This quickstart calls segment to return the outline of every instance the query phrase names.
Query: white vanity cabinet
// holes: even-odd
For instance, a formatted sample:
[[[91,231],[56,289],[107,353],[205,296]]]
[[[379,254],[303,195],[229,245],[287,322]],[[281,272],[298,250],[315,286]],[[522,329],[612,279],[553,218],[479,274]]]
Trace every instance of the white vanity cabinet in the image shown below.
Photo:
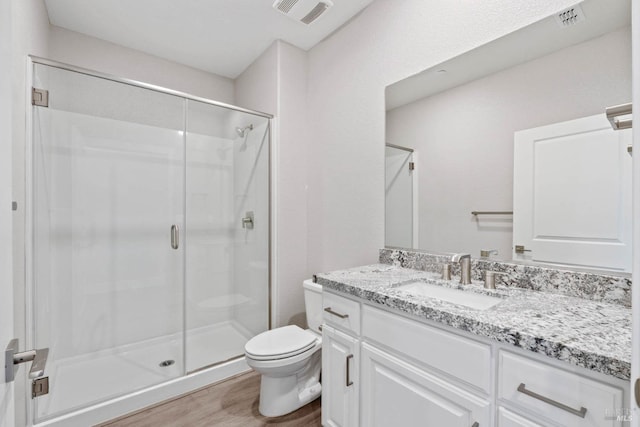
[[[491,404],[486,400],[478,397],[403,360],[363,342],[361,354],[361,426],[402,426],[406,427],[417,426],[445,426],[452,427],[489,426]]]
[[[413,426],[456,427],[623,427],[623,422],[616,418],[616,411],[625,408],[629,390],[626,382],[557,361],[484,338],[473,336],[427,321],[416,320],[402,314],[388,311],[348,298],[324,291],[323,296],[324,307],[322,385],[322,421],[324,426],[361,427]]]
[[[491,354],[489,345],[477,342],[383,310],[364,305],[362,309],[361,392],[361,426],[428,426],[477,427],[490,425],[492,404],[489,399],[491,391]]]
[[[326,427],[350,427],[359,425],[360,359],[360,302],[323,292],[322,389],[322,425]]]

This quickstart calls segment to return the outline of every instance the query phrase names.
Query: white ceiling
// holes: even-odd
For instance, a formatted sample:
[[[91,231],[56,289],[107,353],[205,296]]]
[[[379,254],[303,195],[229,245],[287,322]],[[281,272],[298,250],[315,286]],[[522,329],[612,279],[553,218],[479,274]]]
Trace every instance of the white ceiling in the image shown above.
[[[386,87],[386,109],[390,110],[446,90],[534,59],[561,49],[599,36],[620,28],[631,25],[631,2],[627,0],[584,0],[580,5],[587,19],[572,26],[563,28],[556,21],[554,15],[421,72]]]
[[[275,0],[45,0],[51,24],[98,38],[230,78],[235,78],[263,52],[275,39],[280,39],[304,50],[308,50],[333,32],[367,6],[374,0],[333,0],[334,5],[309,26],[296,21],[271,8]]]

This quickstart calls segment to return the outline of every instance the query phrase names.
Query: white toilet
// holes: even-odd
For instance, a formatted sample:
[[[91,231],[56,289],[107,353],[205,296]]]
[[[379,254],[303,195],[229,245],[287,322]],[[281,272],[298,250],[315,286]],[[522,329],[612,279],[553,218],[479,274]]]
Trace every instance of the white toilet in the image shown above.
[[[307,320],[310,329],[306,330],[294,325],[286,326],[264,332],[249,340],[245,346],[246,363],[262,375],[261,380],[259,411],[263,416],[272,417],[280,416],[294,411],[319,397],[321,393],[320,375],[321,365],[321,341],[320,327],[322,323],[322,286],[307,280],[303,282]]]

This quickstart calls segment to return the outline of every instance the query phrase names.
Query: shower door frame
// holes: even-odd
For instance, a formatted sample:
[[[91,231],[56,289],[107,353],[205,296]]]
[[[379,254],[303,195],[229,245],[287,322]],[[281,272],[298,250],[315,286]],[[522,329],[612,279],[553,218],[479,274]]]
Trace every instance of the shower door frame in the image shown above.
[[[23,257],[25,286],[24,301],[15,301],[24,304],[24,335],[25,348],[34,348],[34,337],[35,329],[34,308],[33,252],[34,248],[33,233],[34,182],[33,147],[33,119],[32,88],[34,84],[34,65],[39,64],[157,92],[261,117],[268,119],[269,148],[268,153],[268,221],[268,285],[267,330],[273,329],[273,282],[274,266],[273,261],[274,231],[274,181],[273,157],[274,115],[267,113],[236,106],[164,87],[68,64],[32,55],[27,55],[26,98],[26,143],[25,147],[24,184],[25,203],[24,210],[24,251],[13,255]],[[56,419],[67,419],[75,413],[83,413],[95,406],[105,406],[110,402],[120,402],[132,395],[137,395],[145,390],[157,389],[165,385],[214,369],[218,366],[243,360],[244,354],[233,358],[202,367],[194,371],[187,371],[185,364],[182,375],[175,379],[98,403],[61,416],[44,421],[44,424],[56,423]],[[25,376],[22,380],[16,378],[17,382],[16,393],[23,395],[15,401],[16,403],[25,398],[26,420],[28,425],[34,425],[34,417],[32,399],[26,395],[31,386]],[[168,392],[172,396],[162,396],[160,401],[186,392],[178,387],[175,392]],[[186,327],[186,308],[183,304],[183,333]],[[120,416],[132,411],[128,409],[122,414],[115,415]],[[183,353],[187,351],[185,342]],[[154,403],[147,403],[143,407]],[[193,389],[200,388],[201,384]],[[187,286],[186,281],[183,286]]]

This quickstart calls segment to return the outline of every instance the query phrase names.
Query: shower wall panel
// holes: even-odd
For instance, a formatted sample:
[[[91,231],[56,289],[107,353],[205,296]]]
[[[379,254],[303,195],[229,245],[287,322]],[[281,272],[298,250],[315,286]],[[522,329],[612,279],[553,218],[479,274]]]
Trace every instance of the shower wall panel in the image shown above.
[[[236,255],[234,261],[235,280],[234,285],[237,293],[248,298],[247,303],[235,306],[235,317],[251,337],[266,329],[269,314],[268,305],[263,303],[269,299],[269,179],[269,148],[270,131],[268,121],[264,119],[250,118],[254,128],[248,135],[244,144],[237,144],[234,148],[234,209],[240,218],[248,212],[254,212],[254,229],[243,228],[239,220],[234,225],[234,245]],[[240,121],[245,127],[247,122]]]

